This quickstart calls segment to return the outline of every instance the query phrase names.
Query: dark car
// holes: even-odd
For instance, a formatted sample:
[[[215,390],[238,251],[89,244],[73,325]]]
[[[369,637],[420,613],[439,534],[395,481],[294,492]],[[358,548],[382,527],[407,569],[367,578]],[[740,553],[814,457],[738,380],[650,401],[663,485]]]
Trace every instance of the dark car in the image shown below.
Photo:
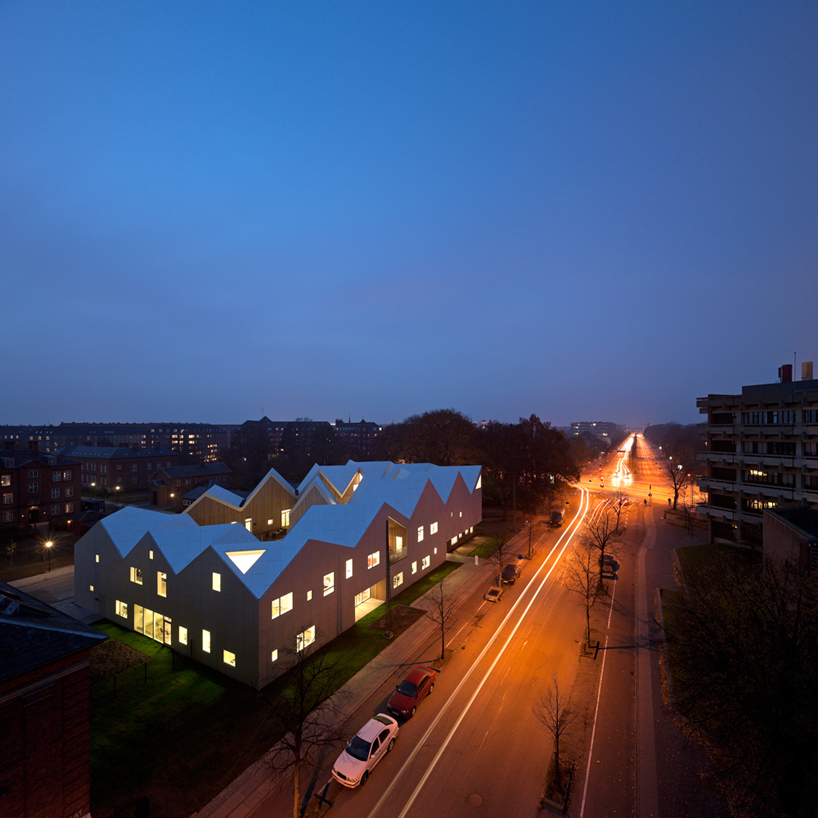
[[[432,692],[438,671],[431,667],[421,666],[412,669],[398,686],[387,703],[387,708],[391,713],[404,717],[413,717],[421,701]]]
[[[519,559],[511,561],[504,566],[501,577],[503,583],[510,584],[514,584],[519,576],[520,576],[522,563]]]

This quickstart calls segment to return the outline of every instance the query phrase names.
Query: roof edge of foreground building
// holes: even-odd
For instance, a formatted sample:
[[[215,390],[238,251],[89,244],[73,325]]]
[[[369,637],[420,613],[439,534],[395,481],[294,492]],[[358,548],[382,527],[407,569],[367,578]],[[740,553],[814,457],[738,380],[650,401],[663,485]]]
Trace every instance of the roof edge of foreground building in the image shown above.
[[[449,550],[470,536],[482,516],[481,467],[349,461],[345,466],[314,467],[295,490],[272,469],[246,498],[214,486],[180,515],[128,507],[98,522],[75,546],[75,597],[78,604],[255,687],[263,687],[285,670],[288,651],[329,642],[384,600],[387,580],[396,593],[440,566]]]

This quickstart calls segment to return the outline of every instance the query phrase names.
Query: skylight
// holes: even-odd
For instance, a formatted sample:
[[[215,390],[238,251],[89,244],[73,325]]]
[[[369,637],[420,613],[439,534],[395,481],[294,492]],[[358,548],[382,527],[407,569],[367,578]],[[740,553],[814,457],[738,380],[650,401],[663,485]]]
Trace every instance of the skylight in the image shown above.
[[[226,556],[230,558],[242,574],[245,574],[265,552],[265,548],[261,550],[254,550],[226,552]]]

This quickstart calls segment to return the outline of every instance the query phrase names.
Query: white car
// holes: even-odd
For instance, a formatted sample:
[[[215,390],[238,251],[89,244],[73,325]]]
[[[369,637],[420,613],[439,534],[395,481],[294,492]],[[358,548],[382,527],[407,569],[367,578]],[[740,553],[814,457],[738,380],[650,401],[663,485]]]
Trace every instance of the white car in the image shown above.
[[[397,721],[389,715],[379,714],[368,721],[349,742],[332,767],[332,777],[345,787],[353,788],[365,783],[371,771],[388,751],[393,748],[399,729]]]

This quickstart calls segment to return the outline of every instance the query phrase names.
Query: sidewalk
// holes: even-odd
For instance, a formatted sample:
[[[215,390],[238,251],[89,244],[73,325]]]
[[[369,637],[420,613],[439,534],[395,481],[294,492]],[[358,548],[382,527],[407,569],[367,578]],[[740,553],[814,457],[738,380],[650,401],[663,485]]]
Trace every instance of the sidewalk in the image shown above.
[[[342,722],[352,717],[370,695],[400,667],[412,663],[424,644],[431,639],[438,626],[425,616],[416,622],[341,688],[335,695]],[[265,756],[253,764],[196,814],[196,818],[244,818],[252,813],[270,794],[273,789]],[[478,564],[464,553],[475,548],[476,544],[472,540],[462,548],[447,556],[448,561],[462,562],[462,567],[445,578],[447,593],[455,602],[457,609],[481,586],[488,588],[495,570],[488,560],[481,559]],[[433,590],[413,602],[412,607],[423,609],[430,607],[426,599]],[[285,791],[282,795],[291,810],[292,794]],[[524,538],[527,548],[528,534],[524,530],[513,539]],[[305,780],[302,775],[302,789],[306,792]]]

